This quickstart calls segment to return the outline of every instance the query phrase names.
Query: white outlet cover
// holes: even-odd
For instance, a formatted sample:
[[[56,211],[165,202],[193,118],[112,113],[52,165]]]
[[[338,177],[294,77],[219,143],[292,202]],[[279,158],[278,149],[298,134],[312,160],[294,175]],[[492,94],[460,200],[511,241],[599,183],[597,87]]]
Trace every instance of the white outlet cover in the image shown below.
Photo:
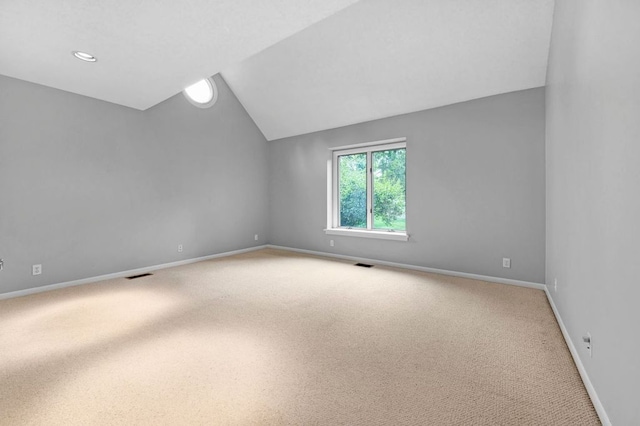
[[[330,240],[330,246],[333,247],[334,245],[334,240]]]
[[[183,250],[183,245],[178,245],[178,249],[177,250],[178,252],[182,252]]]
[[[40,275],[42,272],[42,266],[41,264],[37,264],[32,266],[32,274],[35,275]]]
[[[503,268],[511,268],[511,262],[510,258],[503,258]]]

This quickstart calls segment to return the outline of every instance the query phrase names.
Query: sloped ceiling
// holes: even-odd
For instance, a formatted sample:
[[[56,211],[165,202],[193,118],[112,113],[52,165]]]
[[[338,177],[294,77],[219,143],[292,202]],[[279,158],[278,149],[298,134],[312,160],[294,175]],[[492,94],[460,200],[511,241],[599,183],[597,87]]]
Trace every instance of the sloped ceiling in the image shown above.
[[[222,75],[268,140],[272,140],[450,104],[482,97],[542,86],[545,82],[553,9],[553,0],[363,0],[247,59],[225,68]]]
[[[66,0],[0,0],[0,74],[143,110],[171,97],[199,79],[213,75],[355,2],[355,0]],[[72,56],[72,50],[85,51],[97,57],[98,63],[83,63]]]
[[[272,140],[544,85],[554,0],[119,0],[0,0],[0,74],[143,110],[171,97],[191,83],[220,72],[268,140]],[[72,57],[71,50],[84,50],[98,57],[98,63],[85,63]]]

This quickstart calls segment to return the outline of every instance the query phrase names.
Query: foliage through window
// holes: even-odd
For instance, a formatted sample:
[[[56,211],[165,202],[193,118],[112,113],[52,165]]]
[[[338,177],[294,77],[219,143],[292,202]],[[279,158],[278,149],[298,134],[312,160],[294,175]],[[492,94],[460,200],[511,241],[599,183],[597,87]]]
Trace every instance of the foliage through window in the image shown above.
[[[334,151],[334,179],[338,180],[334,188],[334,228],[346,228],[368,230],[406,231],[406,144],[404,142],[369,146]]]

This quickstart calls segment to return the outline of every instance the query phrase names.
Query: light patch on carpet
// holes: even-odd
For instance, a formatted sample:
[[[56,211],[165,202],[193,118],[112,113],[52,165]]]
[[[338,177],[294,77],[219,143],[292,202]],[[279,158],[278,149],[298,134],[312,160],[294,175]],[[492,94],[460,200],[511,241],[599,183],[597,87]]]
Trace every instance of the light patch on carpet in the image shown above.
[[[110,289],[106,288],[101,292],[94,292],[64,298],[56,297],[47,298],[37,297],[33,304],[27,304],[11,311],[2,312],[0,326],[0,337],[2,344],[12,349],[4,351],[3,362],[8,363],[10,368],[13,363],[25,363],[72,355],[77,351],[103,344],[135,332],[175,309],[178,302],[164,293],[157,293],[151,288],[124,288]],[[29,298],[19,298],[18,302],[25,301]],[[44,302],[38,304],[38,298]]]

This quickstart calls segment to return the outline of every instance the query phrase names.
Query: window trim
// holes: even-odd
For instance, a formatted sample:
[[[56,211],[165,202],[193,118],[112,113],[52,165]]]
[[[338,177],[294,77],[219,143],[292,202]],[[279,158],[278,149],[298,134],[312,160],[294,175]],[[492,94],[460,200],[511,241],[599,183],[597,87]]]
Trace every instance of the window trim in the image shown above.
[[[325,234],[330,235],[334,235],[356,237],[400,241],[408,241],[410,235],[403,231],[387,231],[375,230],[359,229],[337,228],[328,228],[324,230]]]
[[[327,227],[324,231],[329,235],[340,235],[401,241],[407,241],[409,237],[407,231],[381,230],[373,229],[373,215],[371,211],[373,207],[373,177],[371,171],[367,169],[367,229],[339,227],[339,199],[338,156],[360,153],[366,153],[367,163],[371,168],[373,152],[391,149],[406,149],[406,137],[397,138],[363,143],[330,148],[332,155],[327,167],[328,181],[327,188],[328,192],[327,197],[328,206],[327,213]]]

